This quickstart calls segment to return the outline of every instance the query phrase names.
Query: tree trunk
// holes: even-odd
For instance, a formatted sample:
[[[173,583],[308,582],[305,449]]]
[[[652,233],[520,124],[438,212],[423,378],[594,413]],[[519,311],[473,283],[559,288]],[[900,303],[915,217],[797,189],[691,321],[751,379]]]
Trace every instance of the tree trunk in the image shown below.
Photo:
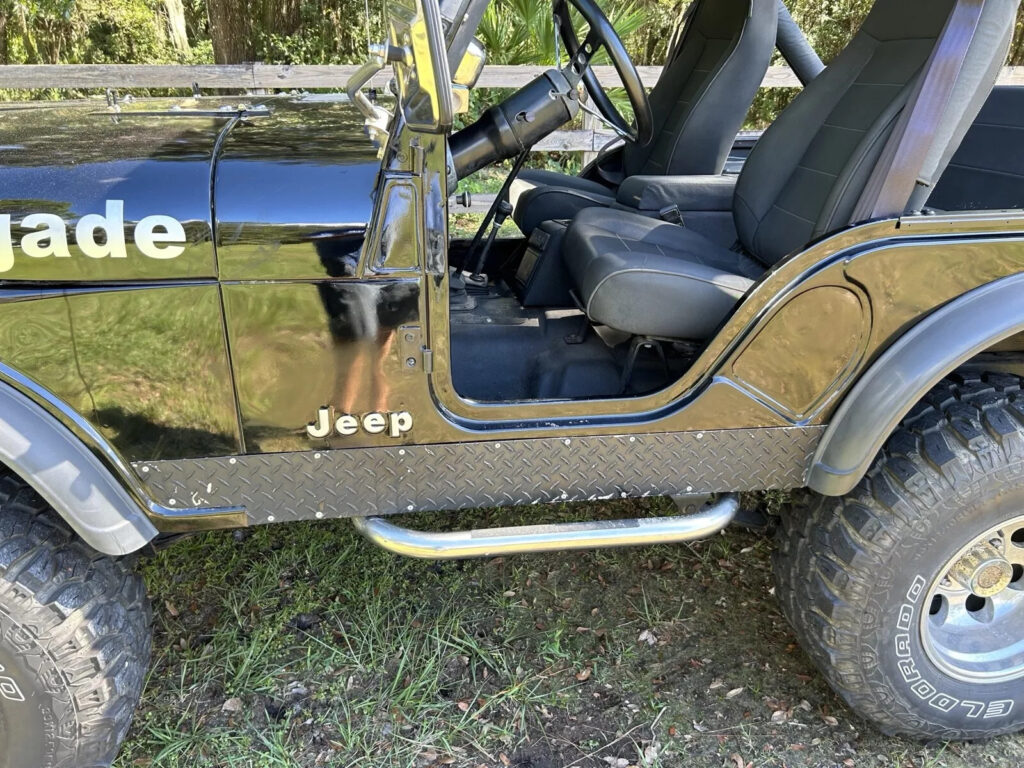
[[[7,10],[0,11],[0,64],[5,65],[10,63],[9,58],[8,32],[9,14]]]
[[[301,10],[301,0],[264,0],[263,5],[262,22],[264,31],[284,35],[294,35],[299,29],[302,21]]]
[[[215,62],[219,64],[234,64],[252,61],[254,57],[254,49],[252,37],[252,23],[248,6],[245,0],[208,0],[207,5],[210,24],[210,34],[213,47]]]
[[[190,52],[190,46],[188,38],[184,5],[183,0],[163,0],[163,4],[167,17],[167,23],[168,37],[175,51],[186,54]]]

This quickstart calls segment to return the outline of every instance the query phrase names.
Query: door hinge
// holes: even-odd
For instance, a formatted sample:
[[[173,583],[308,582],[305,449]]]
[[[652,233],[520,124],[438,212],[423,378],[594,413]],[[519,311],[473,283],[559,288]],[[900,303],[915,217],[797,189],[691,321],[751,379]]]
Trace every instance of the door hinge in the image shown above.
[[[418,326],[401,326],[399,332],[401,358],[403,362],[403,369],[407,372],[414,372],[421,371],[428,374],[433,373],[433,351],[423,344],[422,329]]]

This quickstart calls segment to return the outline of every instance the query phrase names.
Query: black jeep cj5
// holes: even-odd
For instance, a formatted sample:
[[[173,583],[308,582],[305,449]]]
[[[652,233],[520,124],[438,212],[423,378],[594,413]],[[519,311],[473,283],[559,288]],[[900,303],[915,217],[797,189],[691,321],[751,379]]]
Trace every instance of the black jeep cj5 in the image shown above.
[[[393,0],[388,9],[389,37],[340,97],[266,97],[243,108],[215,99],[141,101],[105,112],[90,105],[14,106],[0,110],[0,735],[2,766],[106,766],[115,756],[141,691],[150,648],[146,591],[121,558],[173,533],[348,516],[369,540],[407,556],[446,558],[685,541],[719,532],[736,517],[739,491],[808,488],[781,520],[775,579],[784,610],[807,651],[850,706],[889,734],[977,739],[1024,726],[1024,393],[1024,89],[996,86],[1013,32],[1018,0],[879,0],[847,48],[825,69],[777,0],[696,0],[651,93],[595,0],[554,0],[560,63],[458,132],[452,131],[486,58],[474,35],[488,0]],[[508,529],[429,533],[398,526],[397,512],[669,494],[700,511],[679,517],[548,525]],[[623,138],[576,177],[521,170],[530,147],[585,108],[597,111]],[[451,236],[447,208],[463,177],[510,158],[514,169],[474,239]],[[761,137],[735,137],[777,46],[806,87]],[[632,105],[632,119],[620,115],[591,64],[598,50],[610,58]],[[393,66],[392,94],[378,97],[362,88],[382,68]],[[511,216],[523,237],[494,237]],[[174,408],[156,407],[172,391]]]

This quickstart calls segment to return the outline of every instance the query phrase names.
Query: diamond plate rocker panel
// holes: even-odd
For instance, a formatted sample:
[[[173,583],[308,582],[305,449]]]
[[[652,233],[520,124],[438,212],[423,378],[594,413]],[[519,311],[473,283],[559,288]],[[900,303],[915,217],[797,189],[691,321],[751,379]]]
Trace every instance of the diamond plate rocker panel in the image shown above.
[[[251,524],[494,506],[708,492],[800,488],[825,427],[805,427],[480,442],[257,455],[176,461],[138,462],[133,466],[158,500],[174,508],[230,505],[245,506]]]

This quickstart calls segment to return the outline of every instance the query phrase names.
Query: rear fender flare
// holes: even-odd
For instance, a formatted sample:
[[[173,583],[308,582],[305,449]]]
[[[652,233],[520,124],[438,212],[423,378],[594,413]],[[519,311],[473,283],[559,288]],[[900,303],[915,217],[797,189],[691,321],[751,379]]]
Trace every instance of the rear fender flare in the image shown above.
[[[819,445],[808,475],[808,487],[817,492],[831,497],[849,493],[864,476],[886,441],[909,411],[941,380],[964,363],[993,345],[1024,330],[1024,274],[1017,274],[988,284],[967,293],[941,307],[909,330],[882,354],[860,378],[838,408]]]
[[[157,530],[140,505],[97,455],[80,439],[45,409],[13,387],[0,383],[0,461],[30,485],[52,506],[87,544],[103,554],[114,556],[126,555],[143,547],[157,535]]]

